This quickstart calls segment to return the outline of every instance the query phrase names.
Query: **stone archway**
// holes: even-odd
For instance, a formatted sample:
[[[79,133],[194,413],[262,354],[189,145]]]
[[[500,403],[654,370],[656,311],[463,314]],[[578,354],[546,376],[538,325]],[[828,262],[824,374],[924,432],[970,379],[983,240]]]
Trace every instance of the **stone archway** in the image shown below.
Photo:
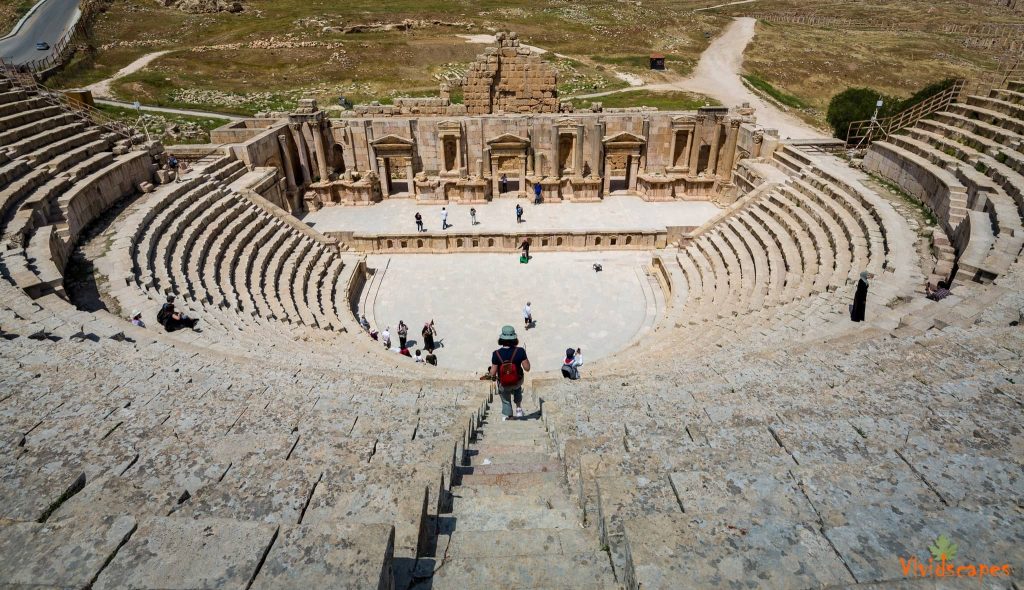
[[[617,190],[635,193],[646,141],[643,137],[627,132],[622,132],[611,136],[607,136],[602,140],[603,148],[603,194],[607,195]]]
[[[500,195],[500,180],[503,173],[508,177],[509,192],[526,193],[527,171],[527,161],[530,144],[529,139],[510,134],[504,134],[496,138],[487,141],[488,146],[491,177],[492,195]]]
[[[376,160],[377,173],[380,181],[381,192],[384,196],[399,195],[415,196],[416,192],[413,168],[413,163],[415,143],[412,139],[404,138],[388,134],[371,142]]]

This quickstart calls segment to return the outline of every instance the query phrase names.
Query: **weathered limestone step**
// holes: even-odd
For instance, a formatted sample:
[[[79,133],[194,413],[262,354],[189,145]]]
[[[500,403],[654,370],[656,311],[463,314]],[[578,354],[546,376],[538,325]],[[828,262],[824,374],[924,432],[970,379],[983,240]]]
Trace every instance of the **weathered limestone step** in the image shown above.
[[[479,500],[457,501],[451,520],[443,518],[439,519],[439,533],[450,533],[456,530],[468,531],[522,530],[535,528],[556,529],[581,529],[581,524],[577,509],[573,506],[566,506],[551,508],[544,506],[527,506],[522,498],[509,498],[502,502],[497,502],[491,497],[484,507],[475,507]],[[498,507],[497,511],[488,507]]]
[[[559,472],[548,472],[538,473],[493,474],[480,474],[462,475],[460,485],[465,486],[471,485],[476,486],[481,486],[485,485],[496,486],[506,491],[527,490],[535,486],[563,482],[563,475]]]
[[[473,466],[461,466],[457,467],[457,473],[463,475],[491,475],[512,474],[545,473],[549,472],[560,473],[564,470],[561,464],[556,461],[555,462],[533,463],[509,463]]]
[[[528,488],[520,489],[507,489],[494,485],[462,485],[455,487],[452,491],[456,501],[463,499],[467,500],[478,498],[499,497],[516,498],[522,501],[529,501],[534,498],[542,498],[553,497],[566,494],[566,489],[562,482],[539,484]]]
[[[439,547],[443,544],[447,547],[446,554],[450,559],[481,558],[506,558],[530,556],[556,555],[567,556],[584,555],[598,551],[595,541],[589,538],[582,530],[570,529],[541,529],[482,531],[466,531],[458,528],[452,534],[439,542]]]
[[[470,466],[477,467],[492,465],[519,464],[544,464],[554,462],[558,460],[557,456],[548,452],[541,452],[541,449],[533,449],[521,447],[500,450],[496,449],[494,451],[481,453],[474,449],[467,452]]]
[[[556,555],[542,556],[526,556],[512,560],[502,559],[479,559],[475,557],[448,560],[433,576],[430,587],[437,590],[482,587],[493,589],[553,588],[572,589],[593,589],[616,588],[607,555],[598,551],[586,554],[571,556]]]
[[[462,496],[456,499],[451,513],[453,517],[459,518],[465,515],[472,515],[478,513],[489,513],[494,514],[502,512],[513,514],[522,511],[532,510],[563,511],[573,512],[578,510],[574,501],[570,499],[564,490],[558,489],[557,493],[551,494],[536,493],[528,496],[524,495],[479,495],[469,498]],[[462,488],[458,487],[456,491]]]

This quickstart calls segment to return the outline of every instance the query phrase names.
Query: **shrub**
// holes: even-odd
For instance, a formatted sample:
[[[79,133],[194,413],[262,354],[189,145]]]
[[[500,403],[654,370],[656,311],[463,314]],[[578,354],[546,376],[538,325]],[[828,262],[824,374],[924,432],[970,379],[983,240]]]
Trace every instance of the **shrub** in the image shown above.
[[[850,88],[832,97],[827,110],[826,119],[833,130],[835,137],[842,139],[846,139],[850,122],[869,119],[874,112],[877,99],[881,99],[885,102],[879,113],[880,117],[887,116],[893,112],[893,104],[899,101],[881,94],[877,91],[869,88]]]

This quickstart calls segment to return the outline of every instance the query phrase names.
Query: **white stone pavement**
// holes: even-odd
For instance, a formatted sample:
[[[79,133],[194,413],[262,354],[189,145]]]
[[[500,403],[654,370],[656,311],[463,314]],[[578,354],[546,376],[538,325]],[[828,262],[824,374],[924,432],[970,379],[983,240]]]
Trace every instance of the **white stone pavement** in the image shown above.
[[[420,331],[426,321],[433,319],[444,346],[437,351],[439,366],[481,372],[487,367],[502,325],[514,325],[536,371],[558,370],[567,347],[582,347],[587,363],[612,354],[628,345],[645,324],[648,308],[657,305],[643,269],[651,260],[650,252],[618,251],[614,252],[537,252],[529,264],[520,264],[516,254],[453,254],[440,256],[412,255],[372,255],[367,259],[368,267],[386,270],[378,290],[372,287],[368,295],[376,329],[390,328],[394,347],[398,345],[397,324],[402,319],[410,326],[410,338],[422,345]],[[537,327],[525,331],[521,311],[527,301],[531,302]],[[602,262],[604,271],[597,273],[592,268],[594,262]]]
[[[473,231],[481,233],[567,230],[571,231],[594,230],[662,230],[668,226],[699,226],[719,213],[720,209],[709,201],[644,202],[640,197],[612,195],[597,203],[551,203],[534,206],[529,199],[499,198],[488,203],[475,205],[479,225],[470,226],[470,205],[455,204],[447,205],[449,223],[454,231]],[[409,198],[393,198],[370,206],[332,206],[304,216],[302,220],[321,232],[348,231],[379,234],[415,232],[414,214],[418,211],[422,214],[426,229],[431,232],[441,232],[441,205],[419,203]],[[524,223],[517,225],[514,210],[517,201],[524,207]]]

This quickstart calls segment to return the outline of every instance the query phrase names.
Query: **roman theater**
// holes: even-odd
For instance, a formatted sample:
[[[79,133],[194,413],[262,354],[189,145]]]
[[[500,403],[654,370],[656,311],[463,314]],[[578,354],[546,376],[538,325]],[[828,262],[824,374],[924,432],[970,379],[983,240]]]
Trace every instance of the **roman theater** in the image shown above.
[[[0,588],[847,588],[1020,588],[1024,563],[1024,265],[1024,74],[1019,65],[990,80],[964,80],[902,124],[853,145],[827,136],[761,98],[677,110],[571,102],[558,95],[558,72],[514,31],[500,31],[457,82],[440,81],[435,96],[362,103],[340,112],[305,97],[291,110],[235,118],[211,131],[207,144],[163,145],[142,128],[107,118],[76,93],[48,89],[22,68],[6,65],[0,83]],[[533,365],[524,382],[524,419],[502,420],[495,383],[483,378],[504,325],[513,326]],[[423,325],[434,322],[437,367],[397,354],[399,320],[409,326],[409,350],[424,349]],[[169,295],[198,328],[165,331],[157,315]],[[559,371],[567,348],[582,349],[581,379],[564,379]],[[933,577],[947,563],[990,572],[980,580]],[[850,321],[860,278],[869,282],[864,321]],[[925,285],[949,284],[949,296],[930,300]],[[535,323],[522,320],[529,301]]]

